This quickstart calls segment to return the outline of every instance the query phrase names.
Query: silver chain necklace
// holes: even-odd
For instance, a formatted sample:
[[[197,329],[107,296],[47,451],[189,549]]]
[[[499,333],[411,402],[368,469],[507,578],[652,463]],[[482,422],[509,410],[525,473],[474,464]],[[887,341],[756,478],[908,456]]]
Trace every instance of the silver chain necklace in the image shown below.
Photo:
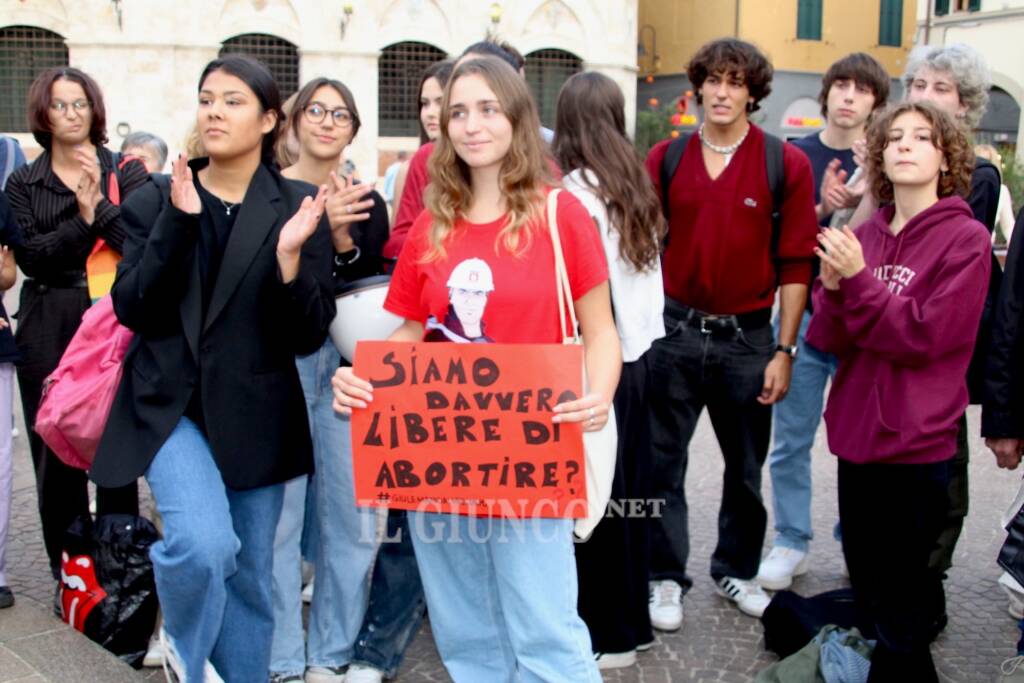
[[[239,203],[229,203],[219,197],[217,197],[223,206],[226,212],[226,216],[230,216],[233,209],[239,205]]]
[[[702,144],[715,152],[726,156],[726,165],[748,135],[750,128],[749,126],[740,139],[731,145],[723,146],[714,144],[705,137],[704,128],[703,122],[698,130],[699,138]]]

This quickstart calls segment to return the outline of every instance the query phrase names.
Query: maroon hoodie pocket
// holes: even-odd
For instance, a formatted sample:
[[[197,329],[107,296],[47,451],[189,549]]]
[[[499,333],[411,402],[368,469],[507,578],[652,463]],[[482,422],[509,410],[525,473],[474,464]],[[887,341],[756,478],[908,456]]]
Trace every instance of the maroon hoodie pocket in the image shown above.
[[[834,434],[830,434],[830,444],[836,454],[855,462],[871,462],[898,451],[900,437],[899,428],[900,420],[884,410],[884,403],[877,383],[873,382],[868,386],[863,386],[861,391],[846,393],[847,405],[831,403],[826,413],[826,420]],[[848,403],[853,403],[854,396],[862,397],[859,410]]]
[[[897,414],[893,414],[892,410],[887,411],[884,407],[878,384],[874,383],[872,386],[871,397],[871,405],[873,406],[880,432],[884,434],[888,433],[894,435],[900,434],[901,415]],[[899,401],[904,400],[902,396],[897,399],[892,401],[892,404],[898,407]]]

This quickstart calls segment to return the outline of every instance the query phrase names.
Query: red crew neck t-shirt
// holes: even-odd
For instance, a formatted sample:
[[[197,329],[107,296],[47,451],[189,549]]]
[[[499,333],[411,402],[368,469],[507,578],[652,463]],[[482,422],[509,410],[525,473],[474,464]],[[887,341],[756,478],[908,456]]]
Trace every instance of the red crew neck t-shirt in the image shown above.
[[[529,244],[523,248],[522,235],[518,254],[509,253],[498,236],[507,217],[487,223],[471,223],[459,217],[447,244],[445,257],[424,263],[422,258],[429,248],[429,231],[432,221],[430,211],[423,211],[413,224],[393,275],[384,307],[399,316],[424,323],[428,335],[441,324],[445,329],[470,340],[504,343],[558,343],[562,341],[555,284],[554,253],[543,210],[529,227]],[[608,278],[607,265],[599,235],[592,218],[579,201],[568,192],[560,192],[557,204],[557,222],[573,298],[577,300]]]

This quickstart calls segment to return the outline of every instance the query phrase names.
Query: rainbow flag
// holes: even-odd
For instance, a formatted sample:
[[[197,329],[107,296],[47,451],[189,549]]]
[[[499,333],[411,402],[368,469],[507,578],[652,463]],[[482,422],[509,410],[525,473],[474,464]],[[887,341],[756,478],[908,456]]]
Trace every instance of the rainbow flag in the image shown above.
[[[122,257],[110,247],[100,238],[96,242],[92,251],[86,260],[86,272],[89,295],[93,303],[110,292],[115,278],[117,265]]]

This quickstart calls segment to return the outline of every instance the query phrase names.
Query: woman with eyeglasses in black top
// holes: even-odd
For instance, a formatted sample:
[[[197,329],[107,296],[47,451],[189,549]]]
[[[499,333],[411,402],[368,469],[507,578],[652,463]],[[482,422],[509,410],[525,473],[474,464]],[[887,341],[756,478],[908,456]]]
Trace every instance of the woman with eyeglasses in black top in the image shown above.
[[[89,75],[72,67],[59,67],[40,73],[28,91],[28,116],[33,136],[45,151],[33,162],[10,176],[6,189],[21,235],[15,252],[19,266],[28,278],[22,285],[16,336],[22,359],[16,370],[36,478],[44,541],[54,578],[60,580],[63,534],[75,518],[88,512],[87,476],[84,471],[65,465],[42,441],[33,428],[44,380],[56,367],[90,303],[85,268],[87,258],[99,238],[120,253],[125,239],[115,198],[110,195],[114,185],[122,200],[150,179],[144,166],[136,160],[121,164],[119,157],[102,146],[107,142],[104,101],[99,86]],[[133,481],[118,489],[97,489],[97,512],[138,513],[137,484]]]

